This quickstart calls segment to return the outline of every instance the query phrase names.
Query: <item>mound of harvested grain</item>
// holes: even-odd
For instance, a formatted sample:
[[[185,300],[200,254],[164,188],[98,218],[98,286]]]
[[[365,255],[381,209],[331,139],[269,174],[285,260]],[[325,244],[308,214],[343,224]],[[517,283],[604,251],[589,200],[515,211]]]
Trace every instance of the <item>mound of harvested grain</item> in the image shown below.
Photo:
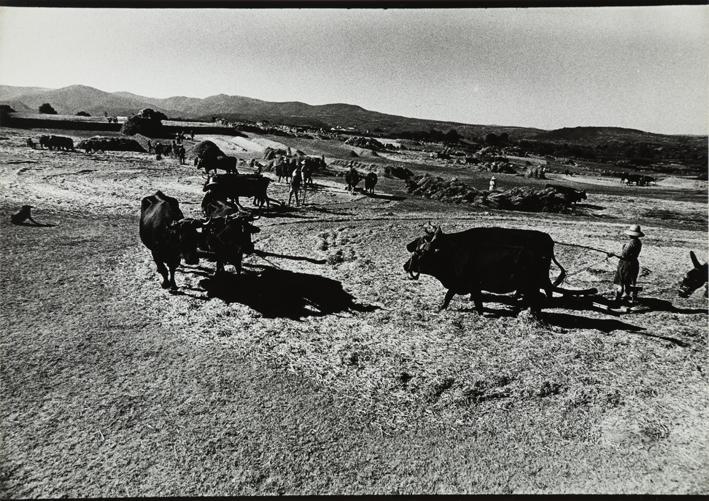
[[[77,148],[89,151],[125,151],[146,152],[139,142],[130,138],[98,136],[93,136],[79,142]]]
[[[377,140],[372,138],[355,136],[350,138],[345,141],[345,144],[362,148],[373,150],[384,150],[385,146]]]
[[[350,152],[348,154],[349,157],[356,157],[360,156],[353,150],[350,150]]]
[[[560,212],[570,209],[570,204],[564,194],[553,187],[541,189],[530,187],[517,187],[501,192],[491,192],[478,190],[454,178],[447,181],[442,178],[425,174],[421,176],[411,176],[405,179],[408,192],[428,198],[454,203],[468,203],[480,206],[510,210]]]
[[[384,169],[384,176],[392,178],[392,177],[397,178],[404,180],[412,176],[413,176],[413,172],[407,168],[403,167],[395,166],[386,166]]]
[[[492,193],[487,196],[486,205],[493,208],[528,211],[561,212],[571,207],[563,193],[552,187],[541,189],[530,187],[516,187],[500,193]]]
[[[482,204],[484,199],[485,193],[463,183],[455,178],[448,181],[442,178],[425,174],[421,176],[410,176],[404,180],[407,186],[408,192],[428,198],[447,201],[455,203],[477,203]]]
[[[224,152],[213,142],[208,140],[206,140],[198,143],[190,150],[189,155],[193,157],[206,158],[204,157],[215,158],[221,156],[225,156]]]

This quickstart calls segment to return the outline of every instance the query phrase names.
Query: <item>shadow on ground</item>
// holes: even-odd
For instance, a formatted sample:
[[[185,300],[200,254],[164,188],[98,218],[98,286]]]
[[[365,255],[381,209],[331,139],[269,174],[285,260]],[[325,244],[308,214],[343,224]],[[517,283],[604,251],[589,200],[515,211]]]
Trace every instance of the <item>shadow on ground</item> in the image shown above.
[[[241,275],[226,273],[217,277],[211,277],[200,280],[199,286],[206,290],[209,297],[216,297],[228,303],[237,302],[250,307],[268,318],[284,317],[296,320],[310,316],[323,316],[345,311],[369,312],[378,309],[374,306],[358,304],[350,294],[344,291],[340,282],[322,276],[260,266],[252,266],[261,269],[260,271],[249,270]]]
[[[605,207],[597,205],[585,203],[578,203],[574,206],[577,208],[584,209],[599,210],[603,210],[606,208]]]
[[[26,222],[23,222],[19,223],[14,223],[15,225],[20,226],[39,228],[49,227],[53,227],[57,226],[57,224],[47,223],[36,223]]]
[[[314,264],[325,264],[327,260],[323,259],[316,259],[304,256],[299,256],[282,254],[258,250],[253,251],[257,256],[266,257],[275,257],[297,261],[303,261],[308,262]]]

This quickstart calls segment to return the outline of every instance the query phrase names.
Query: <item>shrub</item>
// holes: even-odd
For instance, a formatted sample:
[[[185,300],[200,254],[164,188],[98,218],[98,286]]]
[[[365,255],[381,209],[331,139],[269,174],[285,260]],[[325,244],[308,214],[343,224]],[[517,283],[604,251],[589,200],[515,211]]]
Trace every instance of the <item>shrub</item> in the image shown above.
[[[81,116],[88,117],[92,116],[90,114],[84,111],[78,111],[80,112],[76,113],[76,116]]]
[[[44,114],[57,114],[56,110],[48,103],[43,103],[39,108],[39,113]]]

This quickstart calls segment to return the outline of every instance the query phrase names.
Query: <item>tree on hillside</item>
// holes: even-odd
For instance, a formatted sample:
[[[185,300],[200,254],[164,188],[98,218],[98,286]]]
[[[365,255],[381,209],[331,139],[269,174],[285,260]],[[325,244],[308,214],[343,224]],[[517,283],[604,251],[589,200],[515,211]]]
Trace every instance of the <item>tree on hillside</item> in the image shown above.
[[[493,133],[488,133],[485,137],[485,142],[487,145],[496,146],[499,144],[499,139],[497,135]]]
[[[84,111],[78,111],[80,112],[76,113],[76,116],[82,116],[88,117],[92,116],[88,113]]]
[[[44,114],[57,114],[56,110],[48,103],[43,103],[39,108],[39,113]]]
[[[450,131],[446,133],[444,137],[444,141],[450,143],[455,143],[459,141],[460,140],[460,136],[458,132],[454,129],[451,129]]]

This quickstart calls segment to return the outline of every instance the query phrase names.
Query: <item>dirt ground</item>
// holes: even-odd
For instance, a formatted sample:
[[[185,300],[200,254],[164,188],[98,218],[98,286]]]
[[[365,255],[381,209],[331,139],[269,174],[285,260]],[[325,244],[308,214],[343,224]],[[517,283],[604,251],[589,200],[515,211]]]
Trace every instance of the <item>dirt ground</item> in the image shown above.
[[[257,254],[245,258],[246,274],[213,280],[214,263],[206,260],[177,272],[178,294],[161,290],[154,264],[137,236],[140,199],[159,189],[179,200],[185,214],[199,217],[203,178],[192,166],[146,154],[123,152],[96,154],[31,150],[23,145],[29,131],[0,128],[0,292],[0,399],[0,492],[5,498],[284,494],[497,493],[707,493],[709,386],[707,382],[707,302],[700,290],[686,300],[676,296],[677,283],[690,267],[689,250],[707,259],[706,185],[702,197],[668,185],[635,198],[611,191],[592,194],[576,216],[479,210],[406,196],[401,180],[381,178],[375,196],[349,195],[338,177],[318,178],[303,207],[288,209],[277,205],[258,220]],[[420,235],[427,220],[441,225],[446,233],[481,225],[532,228],[548,232],[557,241],[620,251],[623,228],[638,222],[646,234],[641,258],[641,304],[632,311],[611,313],[584,303],[555,299],[538,320],[513,312],[512,297],[487,297],[485,315],[479,317],[465,297],[456,296],[447,311],[437,312],[445,291],[432,276],[410,281],[403,271],[407,242]],[[615,264],[599,253],[557,244],[556,257],[568,270],[567,288],[597,287],[608,298]],[[33,215],[44,227],[12,226],[8,216],[25,203],[35,206]],[[272,200],[287,200],[286,185],[273,181],[268,191]]]

